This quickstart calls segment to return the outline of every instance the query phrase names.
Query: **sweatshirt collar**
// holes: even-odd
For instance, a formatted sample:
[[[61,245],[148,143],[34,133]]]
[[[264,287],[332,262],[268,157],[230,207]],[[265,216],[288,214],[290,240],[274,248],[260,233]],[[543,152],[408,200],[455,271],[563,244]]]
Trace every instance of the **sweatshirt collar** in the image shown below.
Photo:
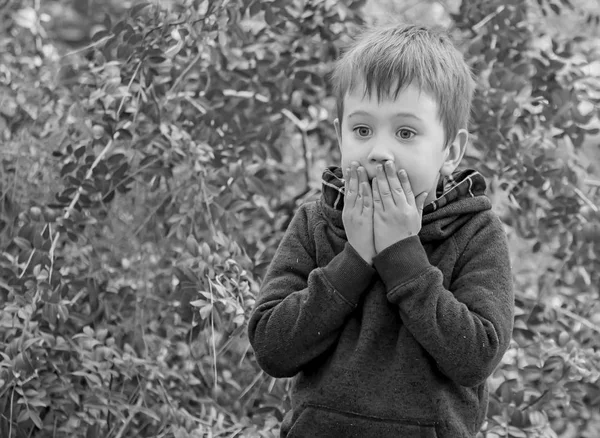
[[[424,207],[423,216],[438,210],[451,203],[464,199],[485,195],[486,185],[484,178],[478,171],[471,169],[456,170],[452,175],[443,179],[438,182],[436,199],[432,201]],[[324,170],[322,177],[323,197],[324,203],[336,210],[343,211],[345,188],[345,183],[341,169],[336,166],[330,166]]]

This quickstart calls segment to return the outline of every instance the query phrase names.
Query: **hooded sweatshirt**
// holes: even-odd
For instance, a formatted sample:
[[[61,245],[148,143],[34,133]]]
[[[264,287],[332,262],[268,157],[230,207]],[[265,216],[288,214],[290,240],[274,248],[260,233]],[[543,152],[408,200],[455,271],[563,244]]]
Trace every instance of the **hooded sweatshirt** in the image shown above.
[[[295,215],[268,269],[249,323],[249,338],[259,365],[268,374],[275,377],[294,377],[291,411],[286,414],[281,427],[281,438],[325,438],[346,437],[369,438],[404,437],[474,438],[486,417],[488,398],[486,381],[500,361],[510,342],[513,324],[514,298],[506,236],[499,218],[492,212],[483,177],[473,169],[456,172],[451,179],[438,186],[438,199],[425,207],[419,234],[397,242],[375,256],[372,266],[363,260],[347,241],[342,219],[343,184],[340,168],[328,168],[323,177],[323,193],[319,200],[303,204]]]

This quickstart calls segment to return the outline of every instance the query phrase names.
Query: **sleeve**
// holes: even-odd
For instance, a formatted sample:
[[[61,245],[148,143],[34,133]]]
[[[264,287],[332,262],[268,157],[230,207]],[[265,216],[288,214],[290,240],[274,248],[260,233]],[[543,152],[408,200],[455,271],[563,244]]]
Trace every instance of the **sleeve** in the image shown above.
[[[337,341],[339,333],[346,319],[354,310],[362,293],[368,288],[375,274],[374,268],[364,261],[349,243],[323,268],[316,267],[314,246],[328,242],[311,242],[313,233],[309,232],[307,208],[303,205],[294,217],[269,266],[248,325],[249,339],[260,367],[268,374],[274,377],[290,377],[295,375],[307,364],[325,352]]]
[[[463,252],[458,256],[449,290],[444,288],[442,271],[429,263],[425,250],[416,236],[401,241],[378,254],[374,260],[374,264],[386,286],[388,300],[397,305],[403,322],[422,347],[434,358],[441,372],[460,385],[470,387],[480,384],[489,377],[501,360],[511,341],[514,313],[514,296],[507,239],[500,221],[492,212],[477,217],[478,224]]]

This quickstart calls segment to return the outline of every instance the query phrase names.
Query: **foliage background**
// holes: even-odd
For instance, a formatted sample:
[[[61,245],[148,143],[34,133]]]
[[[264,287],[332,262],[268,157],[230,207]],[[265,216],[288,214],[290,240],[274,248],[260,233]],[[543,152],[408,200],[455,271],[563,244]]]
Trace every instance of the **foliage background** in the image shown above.
[[[480,82],[473,113],[473,138],[465,164],[477,167],[488,179],[494,207],[504,221],[511,245],[517,300],[514,338],[510,350],[490,380],[492,395],[482,437],[597,437],[600,431],[600,319],[599,290],[598,137],[600,85],[598,16],[592,0],[479,0],[471,2],[328,0],[170,0],[152,4],[103,0],[0,0],[0,430],[0,437],[273,437],[289,404],[289,381],[269,378],[257,368],[245,334],[245,324],[265,269],[297,205],[318,195],[321,169],[338,158],[332,126],[334,104],[327,79],[332,62],[361,24],[392,18],[444,26],[457,38]]]

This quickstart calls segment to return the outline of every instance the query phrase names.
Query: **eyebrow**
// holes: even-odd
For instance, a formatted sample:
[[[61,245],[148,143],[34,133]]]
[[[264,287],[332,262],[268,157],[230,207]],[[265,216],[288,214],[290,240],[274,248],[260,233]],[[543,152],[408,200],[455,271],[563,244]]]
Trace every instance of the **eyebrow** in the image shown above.
[[[418,121],[422,121],[423,120],[419,117],[412,113],[406,112],[400,112],[393,114],[394,119],[395,118],[401,117],[406,118],[410,118],[414,119]],[[370,116],[372,115],[367,112],[362,110],[357,110],[348,115],[348,119],[349,119],[355,116]]]

